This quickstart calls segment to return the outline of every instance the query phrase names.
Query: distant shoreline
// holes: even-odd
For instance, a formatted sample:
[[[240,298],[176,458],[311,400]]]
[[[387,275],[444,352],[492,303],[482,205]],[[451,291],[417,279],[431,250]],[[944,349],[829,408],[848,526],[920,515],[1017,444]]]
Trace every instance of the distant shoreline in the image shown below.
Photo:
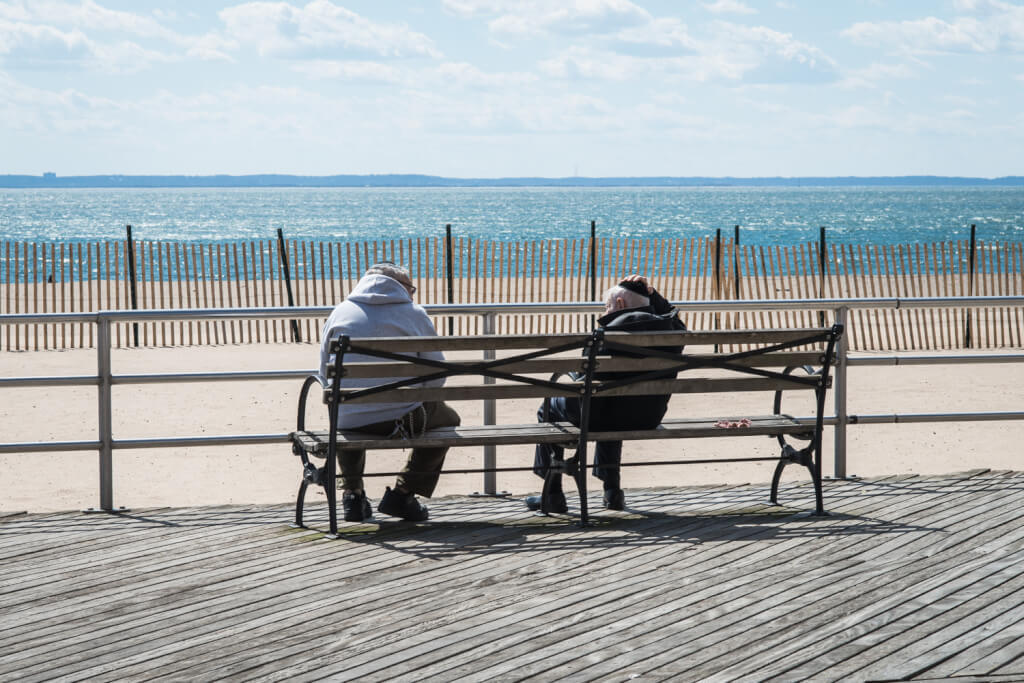
[[[307,176],[277,174],[189,176],[185,175],[111,175],[61,176],[48,173],[42,176],[18,175],[0,175],[0,189],[148,188],[475,188],[507,188],[530,187],[546,188],[663,187],[858,187],[944,186],[965,187],[1024,187],[1024,176],[1011,176],[991,178],[934,176],[810,177],[756,177],[746,178],[724,177],[578,177],[556,178],[529,177],[507,178],[454,178],[409,174]]]

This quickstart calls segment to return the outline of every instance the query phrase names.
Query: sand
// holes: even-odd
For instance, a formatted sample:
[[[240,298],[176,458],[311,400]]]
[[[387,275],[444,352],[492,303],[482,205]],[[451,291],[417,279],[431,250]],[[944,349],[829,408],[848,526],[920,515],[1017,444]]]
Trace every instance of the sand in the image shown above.
[[[132,508],[290,502],[300,479],[299,462],[284,443],[263,446],[114,450],[114,504]],[[114,438],[287,432],[294,429],[300,379],[267,382],[114,386]],[[940,474],[979,468],[1021,469],[1024,421],[855,425],[848,427],[848,473],[864,477],[903,473]],[[852,414],[1021,410],[1023,364],[971,364],[961,365],[850,368],[848,410]],[[87,508],[98,504],[98,455],[88,452],[0,454],[0,512],[40,512]],[[0,393],[0,442],[96,439],[96,387],[3,389]],[[305,343],[114,350],[114,373],[314,368],[319,347]],[[633,468],[623,472],[624,488],[716,483],[769,483],[771,464],[723,464]],[[753,455],[772,456],[778,452],[773,439],[742,438],[626,443],[624,460]],[[95,350],[0,352],[0,376],[88,375],[96,371]],[[670,407],[671,416],[770,413],[770,396],[747,396],[740,401],[731,396],[675,397]],[[436,495],[469,494],[483,489],[483,474],[443,476]],[[527,473],[498,474],[498,489],[517,495],[538,491],[540,480]],[[536,400],[499,405],[499,422],[529,422],[534,419]],[[405,460],[402,451],[370,453],[368,469],[393,472]],[[453,467],[479,466],[482,448],[452,449],[447,462]],[[526,465],[532,461],[531,447],[499,448],[499,464]],[[482,422],[482,405],[477,402],[456,403],[466,425]],[[833,473],[832,429],[826,429],[824,473]],[[378,498],[391,478],[368,478],[370,498]],[[310,424],[326,425],[325,409],[315,401],[310,411]],[[801,415],[811,413],[808,405],[785,405],[785,411]],[[807,478],[799,468],[790,467],[786,478]]]

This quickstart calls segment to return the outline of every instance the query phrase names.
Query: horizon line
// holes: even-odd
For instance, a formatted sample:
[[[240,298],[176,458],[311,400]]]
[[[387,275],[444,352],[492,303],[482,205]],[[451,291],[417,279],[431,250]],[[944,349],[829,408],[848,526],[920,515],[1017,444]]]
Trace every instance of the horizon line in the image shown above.
[[[857,176],[853,175],[831,176],[575,176],[555,177],[533,176],[475,177],[452,177],[411,173],[309,175],[273,173],[232,174],[104,174],[59,176],[52,171],[38,175],[16,174],[0,175],[0,187],[8,189],[24,188],[197,187],[532,187],[706,187],[713,186],[904,185],[1024,185],[1024,176],[1007,176],[991,177],[926,175]]]

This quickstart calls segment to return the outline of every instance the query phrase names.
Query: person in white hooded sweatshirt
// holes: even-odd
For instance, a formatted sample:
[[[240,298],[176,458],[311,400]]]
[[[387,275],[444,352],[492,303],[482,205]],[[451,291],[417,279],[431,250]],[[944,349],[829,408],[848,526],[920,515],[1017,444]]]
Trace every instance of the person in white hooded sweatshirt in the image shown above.
[[[343,302],[334,309],[324,326],[320,356],[320,376],[326,378],[328,365],[335,360],[329,352],[330,341],[342,335],[355,337],[435,336],[436,331],[425,310],[411,300],[416,289],[407,270],[391,263],[379,263],[371,266]],[[444,402],[343,404],[339,407],[337,428],[395,437],[420,433],[429,428],[460,425],[459,415]],[[379,512],[412,521],[422,521],[428,518],[428,510],[416,498],[416,494],[429,498],[435,489],[448,448],[417,448],[412,451],[393,489],[388,487],[378,507]],[[365,451],[345,451],[338,453],[342,481],[344,520],[361,521],[372,516],[372,506],[364,491],[362,477],[365,464]],[[343,379],[342,386],[346,388],[374,386],[393,379]],[[354,362],[381,360],[352,353],[345,360]],[[441,352],[420,352],[418,356],[438,360],[445,359]],[[430,383],[437,386],[443,383],[443,379]]]

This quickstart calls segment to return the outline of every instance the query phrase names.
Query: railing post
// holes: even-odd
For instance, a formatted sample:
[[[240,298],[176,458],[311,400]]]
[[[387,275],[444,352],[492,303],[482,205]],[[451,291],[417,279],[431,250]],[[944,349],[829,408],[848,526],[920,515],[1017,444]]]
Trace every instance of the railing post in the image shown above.
[[[494,399],[484,399],[483,420],[485,425],[496,425],[496,405]],[[487,470],[484,475],[483,491],[485,495],[497,495],[496,472]],[[493,444],[484,446],[484,469],[493,470],[496,466],[496,448]],[[496,313],[488,312],[483,315],[483,331],[486,336],[495,334]],[[492,349],[486,349],[484,353],[484,360],[494,360],[497,353]],[[496,380],[492,377],[484,377],[484,384],[494,384]]]
[[[843,479],[847,478],[846,457],[846,429],[848,420],[847,403],[847,365],[849,345],[849,307],[841,307],[836,310],[837,322],[843,326],[843,333],[837,343],[836,360],[833,376],[833,391],[836,419],[836,423],[834,431],[834,478]]]
[[[100,443],[99,456],[99,510],[108,512],[113,511],[112,472],[112,439],[111,370],[111,347],[110,320],[101,314],[97,315],[97,364],[98,386],[98,439]]]

